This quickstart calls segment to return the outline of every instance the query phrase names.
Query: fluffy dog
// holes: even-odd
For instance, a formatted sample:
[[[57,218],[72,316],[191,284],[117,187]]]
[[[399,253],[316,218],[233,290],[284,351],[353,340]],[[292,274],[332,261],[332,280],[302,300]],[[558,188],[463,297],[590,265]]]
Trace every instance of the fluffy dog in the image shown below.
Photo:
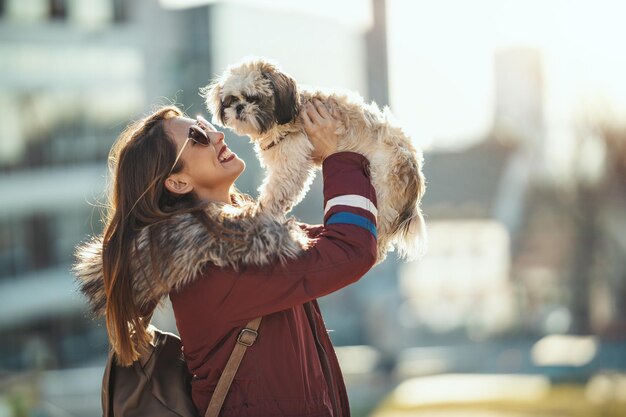
[[[264,59],[250,59],[229,68],[201,91],[215,124],[230,128],[240,135],[249,136],[261,163],[267,174],[258,191],[260,208],[275,215],[283,215],[304,198],[319,166],[311,159],[312,145],[308,139],[298,115],[301,105],[315,98],[320,99],[332,111],[336,110],[342,123],[342,138],[338,144],[338,151],[353,151],[364,155],[370,162],[371,181],[376,191],[378,210],[370,204],[369,208],[377,217],[378,243],[378,264],[384,260],[388,251],[396,247],[401,258],[412,259],[423,250],[426,235],[424,221],[419,204],[425,189],[425,180],[421,171],[422,155],[412,144],[401,128],[393,123],[387,106],[382,112],[375,103],[367,104],[357,94],[303,88],[274,64]]]

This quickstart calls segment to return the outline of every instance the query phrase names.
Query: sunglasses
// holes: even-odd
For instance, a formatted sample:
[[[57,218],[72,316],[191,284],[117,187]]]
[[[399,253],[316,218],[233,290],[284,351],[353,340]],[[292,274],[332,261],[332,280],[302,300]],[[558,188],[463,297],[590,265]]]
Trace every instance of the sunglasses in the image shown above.
[[[167,176],[171,175],[183,152],[190,139],[191,141],[203,146],[208,146],[219,141],[224,136],[222,132],[208,130],[209,123],[203,117],[198,115],[196,118],[196,124],[190,126],[186,140],[178,153],[172,166]]]

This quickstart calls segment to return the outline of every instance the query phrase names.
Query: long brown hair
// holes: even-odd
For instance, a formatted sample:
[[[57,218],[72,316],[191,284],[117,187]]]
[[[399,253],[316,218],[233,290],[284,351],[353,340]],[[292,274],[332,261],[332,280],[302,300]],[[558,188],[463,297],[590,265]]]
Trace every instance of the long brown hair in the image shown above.
[[[219,227],[204,214],[205,204],[192,193],[180,196],[170,192],[163,185],[177,154],[177,147],[165,128],[164,122],[168,119],[183,116],[183,112],[174,106],[164,106],[143,119],[129,125],[120,135],[109,152],[108,166],[113,182],[109,193],[103,240],[103,269],[106,298],[106,325],[109,338],[119,364],[126,366],[137,360],[141,352],[151,340],[147,327],[152,311],[143,311],[135,302],[132,287],[131,264],[132,246],[137,233],[146,226],[154,225],[180,213],[195,213],[211,232],[222,234]],[[231,199],[235,205],[250,198],[232,186]],[[173,173],[181,171],[183,165],[181,160],[174,169]],[[151,252],[157,251],[160,245],[151,243]]]

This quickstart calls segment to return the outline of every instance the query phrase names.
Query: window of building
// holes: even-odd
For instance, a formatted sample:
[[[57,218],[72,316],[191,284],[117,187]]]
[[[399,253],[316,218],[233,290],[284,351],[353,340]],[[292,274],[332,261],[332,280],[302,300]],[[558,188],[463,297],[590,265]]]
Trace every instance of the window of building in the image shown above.
[[[67,18],[67,7],[66,0],[49,0],[49,15],[50,19],[57,20],[63,20]]]
[[[127,21],[129,16],[128,15],[128,6],[129,2],[125,0],[113,0],[113,21],[116,23],[123,23]]]
[[[93,235],[101,232],[100,212],[93,208],[80,206],[79,208],[69,208],[59,213],[39,213],[19,218],[7,218],[0,221],[0,280],[14,277],[34,271],[72,263],[75,247],[89,235]]]
[[[49,215],[43,214],[35,214],[26,218],[24,222],[25,241],[30,260],[30,269],[35,270],[46,268],[55,264],[54,251],[50,244],[52,240],[51,220]]]
[[[0,369],[15,371],[20,371],[38,369],[56,369],[80,366],[95,359],[106,357],[108,348],[106,328],[101,321],[99,326],[88,316],[81,312],[68,315],[51,314],[49,318],[34,321],[18,327],[0,328]]]
[[[17,271],[19,262],[18,257],[19,252],[15,224],[9,220],[4,220],[0,222],[0,279],[14,275]]]
[[[54,252],[54,256],[59,264],[70,264],[74,259],[74,254],[76,246],[81,242],[85,240],[86,236],[100,233],[102,226],[100,220],[100,213],[98,209],[81,204],[75,208],[68,208],[56,216],[52,226],[53,239],[50,243]]]
[[[102,163],[106,160],[111,146],[128,121],[143,105],[143,92],[137,83],[123,84],[117,89],[94,82],[94,86],[88,89],[69,89],[60,94],[52,88],[48,90],[28,90],[15,95],[0,95],[0,105],[7,108],[0,116],[0,137],[12,138],[6,141],[0,141],[0,172],[8,172],[40,167],[58,167],[71,164]],[[104,62],[114,54],[117,67],[110,66],[111,70],[120,70],[128,73],[128,77],[137,77],[141,70],[141,57],[133,52],[127,55],[112,48],[104,53],[97,48],[84,48],[100,67],[111,63]],[[65,63],[61,63],[54,53],[46,56],[57,65],[53,72],[60,74],[67,63],[67,72],[76,77],[85,76],[75,68],[80,65],[81,54],[75,50],[65,56]],[[37,60],[39,56],[34,50],[14,55],[15,60],[0,55],[0,66],[11,65],[13,61]],[[92,77],[96,79],[102,74],[97,74]]]

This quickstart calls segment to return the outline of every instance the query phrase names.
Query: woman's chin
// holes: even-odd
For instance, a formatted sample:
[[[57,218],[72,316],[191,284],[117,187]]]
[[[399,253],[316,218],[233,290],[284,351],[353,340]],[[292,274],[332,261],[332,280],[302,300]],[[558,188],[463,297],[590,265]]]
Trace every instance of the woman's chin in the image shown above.
[[[235,157],[230,161],[222,165],[223,168],[233,172],[236,172],[238,177],[245,169],[246,167],[245,161],[237,156],[236,154]]]

